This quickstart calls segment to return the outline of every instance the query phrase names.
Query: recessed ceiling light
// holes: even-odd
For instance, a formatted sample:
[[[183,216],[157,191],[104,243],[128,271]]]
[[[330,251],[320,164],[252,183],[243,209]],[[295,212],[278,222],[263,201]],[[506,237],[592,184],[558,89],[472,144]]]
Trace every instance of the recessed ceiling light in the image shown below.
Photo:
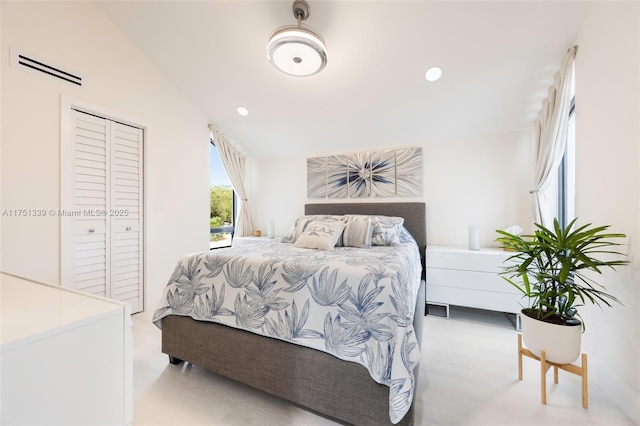
[[[431,68],[430,68],[426,71],[425,76],[426,80],[432,82],[437,81],[442,76],[442,72],[441,68],[437,67],[433,67]]]
[[[238,114],[242,116],[246,116],[248,115],[248,111],[245,107],[241,106],[238,106],[237,109]]]

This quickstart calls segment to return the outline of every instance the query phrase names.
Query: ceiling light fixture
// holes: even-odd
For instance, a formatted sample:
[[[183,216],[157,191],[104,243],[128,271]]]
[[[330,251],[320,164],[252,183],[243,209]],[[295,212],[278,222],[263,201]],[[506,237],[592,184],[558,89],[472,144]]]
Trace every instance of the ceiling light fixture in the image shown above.
[[[305,0],[295,0],[292,7],[294,16],[298,22],[297,26],[287,26],[279,28],[272,34],[267,45],[267,58],[279,70],[289,75],[296,76],[309,76],[317,73],[325,67],[327,62],[327,50],[323,38],[318,34],[308,27],[303,27],[301,22],[309,17],[310,11],[309,6]]]
[[[238,106],[237,109],[237,113],[242,116],[246,116],[248,115],[248,111],[245,107],[241,106]]]
[[[442,69],[438,67],[432,67],[427,70],[425,74],[425,77],[427,81],[432,82],[437,81],[442,75]]]

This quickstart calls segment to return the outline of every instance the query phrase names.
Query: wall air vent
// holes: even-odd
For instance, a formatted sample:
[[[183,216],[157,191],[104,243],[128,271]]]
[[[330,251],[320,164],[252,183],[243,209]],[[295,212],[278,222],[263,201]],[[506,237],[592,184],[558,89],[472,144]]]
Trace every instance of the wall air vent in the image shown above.
[[[68,82],[81,87],[83,83],[82,77],[79,77],[77,74],[62,70],[61,67],[46,63],[45,61],[34,56],[21,51],[15,48],[11,47],[10,51],[11,57],[11,65],[17,68],[40,72]]]

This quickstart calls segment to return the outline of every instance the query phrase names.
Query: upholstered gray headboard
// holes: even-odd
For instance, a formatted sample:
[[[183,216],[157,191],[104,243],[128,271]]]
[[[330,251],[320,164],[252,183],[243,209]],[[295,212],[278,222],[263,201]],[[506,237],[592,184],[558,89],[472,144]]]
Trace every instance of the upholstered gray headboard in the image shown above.
[[[416,241],[420,249],[423,269],[423,276],[425,272],[424,258],[427,238],[426,227],[426,207],[425,203],[415,202],[400,202],[394,203],[387,202],[383,203],[329,203],[305,204],[305,214],[309,215],[314,214],[368,214],[404,217],[404,227],[409,231]]]

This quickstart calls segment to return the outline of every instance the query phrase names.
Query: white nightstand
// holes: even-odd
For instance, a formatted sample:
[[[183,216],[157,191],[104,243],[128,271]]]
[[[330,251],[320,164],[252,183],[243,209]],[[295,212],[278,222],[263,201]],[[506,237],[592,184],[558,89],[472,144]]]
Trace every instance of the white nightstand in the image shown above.
[[[514,253],[495,248],[483,248],[477,251],[469,250],[465,247],[433,246],[428,246],[426,250],[426,298],[428,304],[445,306],[449,315],[448,305],[454,305],[516,314],[516,328],[520,329],[520,315],[522,295],[499,275],[505,265],[504,261]]]
[[[234,236],[232,242],[232,247],[236,247],[248,245],[253,244],[258,244],[270,242],[274,241],[274,238],[268,238],[264,236],[258,237],[253,236],[239,237]]]

